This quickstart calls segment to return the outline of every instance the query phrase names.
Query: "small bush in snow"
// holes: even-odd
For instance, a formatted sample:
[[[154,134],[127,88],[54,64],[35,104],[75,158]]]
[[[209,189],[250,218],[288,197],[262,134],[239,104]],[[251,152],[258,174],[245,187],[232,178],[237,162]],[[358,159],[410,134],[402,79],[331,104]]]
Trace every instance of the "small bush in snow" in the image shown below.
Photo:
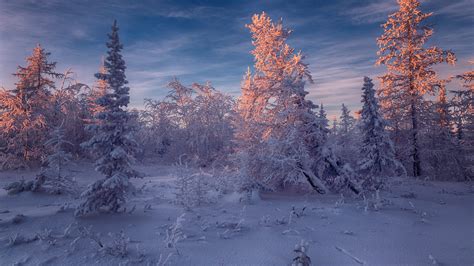
[[[208,192],[210,189],[208,180],[212,178],[212,175],[205,173],[202,171],[196,172],[191,169],[186,165],[178,164],[175,169],[177,190],[176,198],[177,203],[183,206],[187,209],[207,203],[209,203],[211,200],[210,196]]]
[[[19,233],[15,233],[15,234],[9,236],[7,245],[8,247],[15,246],[17,245],[30,243],[35,241],[38,240],[38,236],[36,235],[30,237],[26,236],[23,235]]]
[[[292,266],[307,266],[311,265],[311,261],[310,257],[306,253],[308,249],[308,242],[301,240],[300,244],[295,245],[295,247],[294,252],[295,252],[297,256],[293,259]]]
[[[117,257],[121,257],[123,258],[127,256],[128,254],[128,245],[131,239],[127,237],[123,231],[119,232],[121,233],[109,233],[108,236],[112,239],[110,244],[104,246],[102,250],[107,254]]]
[[[22,180],[14,182],[13,182],[6,185],[4,188],[10,195],[17,194],[26,191],[31,191],[33,187],[34,181],[32,180],[28,181]]]
[[[111,239],[109,243],[105,242],[102,238],[100,233],[92,232],[92,226],[86,227],[80,226],[82,227],[78,227],[79,232],[80,236],[75,239],[70,245],[73,246],[81,239],[90,239],[99,246],[99,251],[104,253],[115,257],[119,257],[123,258],[127,256],[129,252],[128,249],[128,245],[130,242],[130,238],[125,235],[124,230],[119,233],[109,233],[108,235],[110,239]]]
[[[55,128],[50,139],[45,142],[45,146],[53,152],[43,161],[46,165],[36,177],[34,180],[26,181],[23,180],[11,183],[3,188],[8,191],[8,194],[16,194],[27,191],[37,192],[42,191],[51,194],[77,194],[77,185],[75,181],[69,177],[65,176],[63,173],[64,168],[71,158],[70,154],[64,151],[64,144],[71,144],[64,139],[64,132],[61,124],[61,126]]]
[[[176,219],[175,223],[172,224],[166,231],[166,238],[164,242],[167,247],[170,248],[174,248],[179,255],[179,253],[176,244],[180,241],[187,238],[186,234],[183,231],[183,224],[185,220],[185,213],[183,213]]]

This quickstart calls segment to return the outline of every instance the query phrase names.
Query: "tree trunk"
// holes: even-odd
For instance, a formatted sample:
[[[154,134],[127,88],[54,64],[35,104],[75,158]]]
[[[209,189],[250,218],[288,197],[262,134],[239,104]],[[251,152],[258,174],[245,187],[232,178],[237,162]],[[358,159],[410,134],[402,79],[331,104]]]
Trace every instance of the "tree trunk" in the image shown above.
[[[421,175],[421,163],[419,154],[418,137],[418,124],[416,108],[415,103],[415,99],[412,99],[411,108],[412,131],[412,143],[413,149],[412,153],[413,161],[413,173],[414,177],[422,176]]]
[[[317,177],[315,176],[311,170],[307,169],[301,165],[299,165],[301,171],[306,178],[308,182],[314,190],[321,194],[326,194],[328,190],[327,189],[323,182]]]

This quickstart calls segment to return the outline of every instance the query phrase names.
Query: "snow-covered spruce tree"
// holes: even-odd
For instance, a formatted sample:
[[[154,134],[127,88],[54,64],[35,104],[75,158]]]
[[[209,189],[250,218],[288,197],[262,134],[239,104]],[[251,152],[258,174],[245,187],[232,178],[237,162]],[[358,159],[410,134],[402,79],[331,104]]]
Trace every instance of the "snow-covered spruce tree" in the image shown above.
[[[342,135],[347,135],[353,128],[355,123],[355,119],[354,118],[350,113],[350,111],[345,104],[342,104],[341,108],[340,123],[339,121],[340,133]]]
[[[385,130],[386,122],[379,110],[378,102],[375,96],[374,84],[370,78],[364,76],[364,84],[362,88],[362,101],[363,105],[361,113],[360,130],[362,135],[361,158],[358,165],[358,169],[362,172],[365,179],[363,184],[366,189],[377,190],[383,186],[384,181],[384,177],[395,174],[397,170],[405,171],[402,165],[395,157],[395,152],[393,144]]]
[[[436,92],[440,85],[440,80],[433,66],[444,61],[453,65],[456,59],[453,53],[449,51],[444,51],[436,46],[425,48],[425,44],[433,33],[433,29],[422,23],[433,14],[419,11],[420,4],[418,0],[398,0],[399,10],[391,15],[383,26],[385,32],[377,40],[379,47],[377,64],[387,66],[387,73],[380,77],[382,87],[378,91],[383,113],[394,131],[396,144],[401,140],[409,138],[409,157],[404,160],[411,162],[413,177],[422,175],[419,138],[419,119],[424,100],[423,95]]]
[[[17,72],[13,75],[18,78],[15,89],[9,90],[2,89],[0,92],[0,133],[4,142],[0,148],[2,168],[17,167],[28,164],[33,161],[39,161],[41,157],[45,155],[45,151],[43,144],[48,136],[48,122],[49,115],[51,90],[55,87],[54,79],[63,77],[63,74],[55,72],[56,63],[47,61],[50,53],[46,52],[39,44],[34,49],[32,55],[27,58],[27,66],[23,67],[19,66]]]
[[[319,127],[324,139],[324,141],[326,141],[329,134],[330,134],[329,125],[329,120],[327,119],[327,115],[325,110],[323,104],[321,103],[318,116],[319,120]]]
[[[129,181],[130,178],[142,176],[141,174],[132,168],[133,155],[137,150],[137,144],[133,138],[134,129],[130,122],[131,116],[126,109],[130,99],[125,72],[126,66],[121,54],[122,46],[119,39],[117,23],[114,21],[107,45],[109,49],[104,63],[105,73],[96,73],[96,78],[106,81],[111,88],[96,102],[105,109],[95,116],[99,123],[88,126],[94,135],[89,141],[84,143],[84,148],[90,148],[99,155],[95,169],[106,177],[95,182],[82,194],[84,201],[77,207],[75,215],[80,216],[99,211],[118,212],[123,207],[127,190],[132,186]]]
[[[334,136],[336,136],[338,132],[338,125],[336,117],[334,117],[332,122],[331,133]]]
[[[351,112],[345,104],[342,104],[341,108],[341,112],[337,129],[338,131],[336,136],[332,140],[332,147],[335,154],[345,162],[351,165],[355,166],[358,160],[357,156],[359,147],[360,135],[356,126],[357,121],[351,114]]]

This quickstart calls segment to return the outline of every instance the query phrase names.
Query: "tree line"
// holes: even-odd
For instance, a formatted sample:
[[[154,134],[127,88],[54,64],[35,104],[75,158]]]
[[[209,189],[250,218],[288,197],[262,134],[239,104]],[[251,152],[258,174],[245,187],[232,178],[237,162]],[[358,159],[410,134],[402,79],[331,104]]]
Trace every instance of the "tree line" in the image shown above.
[[[329,123],[323,104],[317,105],[307,98],[306,84],[314,82],[303,55],[286,43],[292,32],[280,21],[274,23],[266,13],[254,15],[248,27],[252,37],[254,64],[243,77],[240,96],[236,99],[214,88],[211,83],[184,85],[176,78],[168,83],[169,94],[163,99],[145,99],[144,110],[129,109],[129,89],[117,22],[113,24],[107,45],[107,54],[92,86],[71,79],[72,72],[58,73],[55,62],[48,61],[49,53],[38,44],[24,66],[17,69],[15,89],[0,89],[0,161],[2,169],[41,166],[46,169],[56,169],[60,177],[61,158],[95,159],[96,169],[105,177],[90,186],[83,194],[85,199],[76,214],[83,215],[106,206],[109,211],[118,211],[125,200],[124,193],[129,185],[128,179],[142,175],[132,168],[135,159],[142,161],[155,160],[165,163],[183,162],[205,168],[229,168],[238,172],[244,186],[269,190],[283,189],[290,185],[304,185],[322,193],[348,188],[356,193],[366,190],[382,190],[386,178],[396,175],[422,176],[442,180],[470,180],[473,175],[473,124],[473,70],[442,80],[433,67],[440,63],[454,64],[457,59],[452,51],[426,45],[434,30],[424,22],[433,13],[422,13],[418,0],[398,0],[399,10],[390,15],[377,42],[379,47],[377,65],[385,66],[386,72],[379,77],[380,87],[376,89],[371,78],[361,76],[362,106],[355,119],[346,105],[342,104],[340,120]],[[448,93],[447,83],[459,80],[464,88]],[[50,171],[42,175],[43,181],[52,177]]]

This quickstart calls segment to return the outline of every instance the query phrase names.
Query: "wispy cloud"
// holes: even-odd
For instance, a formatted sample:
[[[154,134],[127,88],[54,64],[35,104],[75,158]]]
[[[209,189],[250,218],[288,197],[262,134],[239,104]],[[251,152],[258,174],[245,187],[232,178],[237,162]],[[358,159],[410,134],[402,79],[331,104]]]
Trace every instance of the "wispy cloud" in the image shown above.
[[[443,15],[447,15],[453,19],[460,20],[467,20],[473,27],[474,13],[474,2],[471,0],[459,0],[457,1],[442,1],[443,3],[440,8],[435,11],[435,14]]]
[[[398,9],[398,5],[396,1],[388,1],[384,0],[370,3],[364,6],[360,6],[352,8],[346,11],[343,11],[342,14],[349,16],[351,20],[355,23],[360,24],[368,24],[377,22],[381,22],[385,20],[389,14],[394,12]]]

